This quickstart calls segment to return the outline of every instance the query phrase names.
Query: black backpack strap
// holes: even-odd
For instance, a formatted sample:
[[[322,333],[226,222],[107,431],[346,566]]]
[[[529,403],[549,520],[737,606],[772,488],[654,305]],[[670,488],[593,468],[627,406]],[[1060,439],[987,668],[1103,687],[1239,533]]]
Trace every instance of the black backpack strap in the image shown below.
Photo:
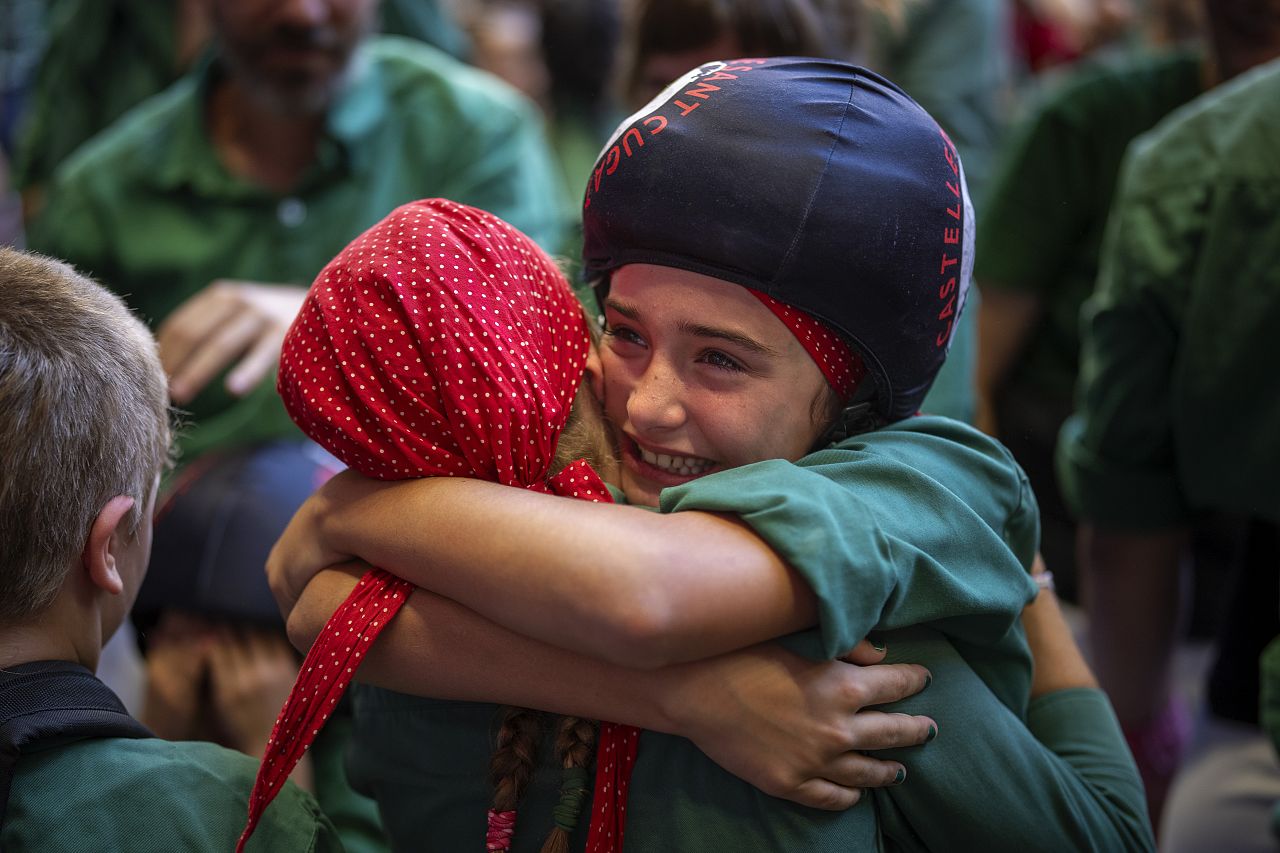
[[[106,737],[147,738],[155,736],[147,728],[130,716],[119,698],[88,669],[80,665],[63,661],[41,661],[0,669],[0,826],[3,822],[17,759],[23,754],[75,740]]]

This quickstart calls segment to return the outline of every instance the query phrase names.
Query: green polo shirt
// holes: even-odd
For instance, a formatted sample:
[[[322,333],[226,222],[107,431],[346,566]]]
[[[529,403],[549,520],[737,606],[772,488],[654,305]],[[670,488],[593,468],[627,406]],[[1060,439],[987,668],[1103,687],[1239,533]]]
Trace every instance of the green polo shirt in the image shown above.
[[[31,248],[69,261],[118,292],[153,326],[211,281],[223,278],[306,285],[347,243],[401,203],[435,195],[484,208],[516,225],[544,246],[555,247],[562,238],[562,210],[555,168],[546,148],[538,115],[524,98],[496,79],[421,44],[384,36],[369,41],[357,55],[350,84],[330,111],[314,164],[291,193],[275,194],[228,173],[209,143],[203,110],[217,70],[212,65],[140,105],[111,129],[84,146],[57,174],[47,207],[28,235]],[[193,423],[180,440],[187,459],[207,449],[248,443],[296,433],[269,379],[243,399],[232,399],[218,379],[189,406]]]
[[[1131,140],[1201,92],[1199,52],[1184,50],[1160,53],[1136,52],[1086,61],[1059,83],[1015,130],[1003,154],[991,190],[979,213],[975,276],[984,288],[1025,292],[1037,296],[1045,309],[1007,381],[1067,402],[1074,390],[1079,358],[1079,311],[1095,286],[1103,236],[1123,156]]]
[[[645,731],[629,794],[626,851],[778,851],[941,850],[1151,850],[1141,784],[1105,698],[1098,690],[1064,691],[1029,702],[1030,660],[1018,615],[1035,591],[1026,571],[1036,548],[1037,512],[1025,478],[1003,447],[972,429],[946,418],[919,417],[844,442],[794,463],[766,462],[715,474],[662,493],[662,511],[700,509],[735,512],[806,577],[820,600],[821,626],[783,639],[787,647],[816,659],[842,653],[874,627],[896,657],[929,665],[935,680],[926,693],[887,709],[932,714],[943,732],[932,744],[896,754],[910,769],[907,781],[843,812],[818,811],[770,797],[719,768],[686,739]],[[354,784],[376,796],[394,844],[435,850],[465,850],[481,845],[490,795],[486,773],[499,714],[495,705],[434,701],[362,686],[355,697],[356,733],[348,763]],[[537,851],[549,827],[559,776],[548,736],[517,822],[513,851]],[[583,849],[585,818],[571,849]]]
[[[1195,100],[1136,142],[1126,161],[1107,234],[1097,291],[1081,315],[1084,333],[1078,411],[1065,425],[1058,446],[1059,471],[1065,494],[1082,518],[1102,526],[1137,530],[1166,528],[1184,523],[1195,509],[1211,508],[1273,520],[1280,519],[1280,394],[1275,393],[1280,319],[1280,65],[1273,61]]]
[[[75,853],[88,850],[139,853],[171,853],[178,851],[232,851],[247,819],[248,797],[259,765],[248,756],[204,742],[174,742],[158,739],[97,738],[35,752],[18,760],[0,842],[0,850]],[[289,782],[268,809],[246,848],[250,851],[320,853],[344,849],[331,823],[311,797]]]

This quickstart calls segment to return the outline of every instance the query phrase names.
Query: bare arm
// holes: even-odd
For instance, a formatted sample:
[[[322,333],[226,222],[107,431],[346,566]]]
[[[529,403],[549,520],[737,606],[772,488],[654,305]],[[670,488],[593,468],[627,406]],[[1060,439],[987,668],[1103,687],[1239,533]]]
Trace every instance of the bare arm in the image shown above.
[[[1063,616],[1056,596],[1051,590],[1041,590],[1037,596],[1023,611],[1022,620],[1033,659],[1032,699],[1055,691],[1072,688],[1098,688],[1098,683],[1088,666]],[[1046,571],[1043,558],[1037,553],[1032,571],[1033,576],[1042,574]]]
[[[1169,699],[1172,657],[1182,613],[1182,587],[1180,559],[1186,540],[1183,531],[1171,530],[1143,534],[1108,532],[1087,524],[1081,527],[1078,550],[1085,605],[1089,614],[1089,644],[1101,685],[1112,701],[1122,725],[1143,724],[1165,707]]]
[[[267,561],[270,584],[286,611],[310,578],[323,567],[357,557],[459,603],[522,635],[627,666],[651,667],[714,656],[816,624],[815,596],[805,582],[744,524],[730,517],[694,511],[662,515],[635,508],[566,499],[474,480],[440,478],[380,483],[347,473],[331,480],[299,510]]]
[[[990,435],[997,435],[996,402],[1005,379],[1023,347],[1043,308],[1040,298],[1029,292],[991,287],[984,287],[981,292],[978,319],[978,355],[975,381],[978,395],[978,427]]]
[[[859,799],[859,789],[892,784],[902,765],[865,757],[860,751],[921,744],[928,738],[932,719],[860,710],[866,706],[892,701],[923,690],[928,671],[914,664],[859,666],[838,661],[812,662],[767,645],[705,661],[653,670],[628,669],[515,635],[451,600],[418,590],[369,652],[359,671],[359,680],[400,691],[436,698],[504,703],[621,722],[688,737],[715,762],[767,793],[819,808],[845,809]],[[288,619],[291,640],[301,649],[310,645],[328,617],[354,587],[362,568],[340,567],[322,572],[309,584]],[[863,642],[854,658],[861,663],[879,662],[884,655]]]

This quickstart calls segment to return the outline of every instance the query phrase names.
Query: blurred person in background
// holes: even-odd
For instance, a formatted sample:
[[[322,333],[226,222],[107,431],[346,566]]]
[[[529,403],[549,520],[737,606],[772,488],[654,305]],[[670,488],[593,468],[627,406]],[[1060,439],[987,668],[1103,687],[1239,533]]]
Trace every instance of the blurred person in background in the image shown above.
[[[1052,461],[1059,428],[1071,411],[1079,357],[1079,310],[1095,286],[1103,234],[1122,158],[1130,142],[1176,108],[1196,97],[1213,81],[1241,70],[1231,47],[1220,60],[1199,41],[1168,43],[1164,36],[1202,0],[1164,0],[1151,8],[1146,22],[1147,42],[1138,47],[1083,61],[1061,76],[1020,122],[1001,153],[999,167],[978,224],[979,232],[975,276],[984,296],[978,312],[978,426],[1008,445],[1030,476],[1042,509],[1042,554],[1060,576],[1059,586],[1067,600],[1076,600],[1074,521],[1061,499]]]
[[[14,185],[24,193],[28,218],[33,218],[43,206],[44,192],[57,167],[82,144],[145,99],[161,91],[207,59],[211,32],[206,0],[53,0],[47,3],[6,0],[30,33],[24,52],[39,60],[31,72],[29,96],[21,101],[6,96],[4,123],[13,136],[0,141],[12,144]],[[470,51],[464,33],[455,25],[437,0],[383,0],[381,31],[419,39],[464,59]],[[27,8],[39,9],[41,30],[24,22],[32,17]],[[12,32],[23,38],[16,25]]]
[[[271,2],[267,0],[206,0],[216,43],[211,61],[137,109],[76,153],[54,181],[47,208],[29,229],[31,247],[69,259],[99,276],[156,327],[174,402],[188,409],[193,422],[179,441],[187,460],[206,451],[298,435],[275,395],[270,374],[278,358],[280,340],[316,270],[344,244],[398,203],[426,195],[445,195],[494,209],[549,246],[562,239],[557,185],[535,110],[505,85],[418,42],[370,35],[379,5],[371,0]]]
[[[1068,66],[1098,49],[1126,40],[1133,32],[1142,8],[1150,5],[1144,0],[1136,5],[1132,0],[1012,0],[1017,59],[1026,75],[1038,76],[1058,66]]]
[[[131,613],[145,667],[145,690],[138,718],[159,737],[177,741],[206,740],[261,760],[281,709],[296,678],[300,660],[287,639],[284,625],[262,569],[274,540],[311,491],[343,466],[314,444],[283,441],[255,449],[209,454],[181,471],[159,507],[150,568]],[[339,707],[290,779],[313,794],[350,853],[380,853],[389,847],[375,803],[351,789],[342,760],[354,725],[346,703]]]
[[[1270,744],[1259,730],[1259,654],[1280,631],[1280,566],[1276,535],[1280,512],[1280,457],[1276,440],[1280,414],[1272,367],[1280,356],[1275,329],[1280,320],[1280,119],[1280,59],[1241,75],[1181,108],[1134,142],[1125,158],[1105,236],[1097,287],[1082,313],[1082,354],[1077,412],[1064,425],[1058,449],[1059,472],[1067,501],[1081,518],[1080,561],[1089,640],[1101,685],[1108,691],[1144,774],[1154,817],[1186,744],[1185,713],[1171,698],[1171,663],[1185,597],[1180,568],[1188,536],[1208,511],[1228,512],[1249,520],[1244,571],[1223,627],[1208,684],[1207,753],[1170,799],[1161,841],[1169,850],[1273,850],[1277,840],[1268,833],[1268,809],[1280,796],[1280,778]],[[1215,16],[1234,6],[1249,13],[1227,19],[1255,57],[1267,42],[1280,47],[1280,4],[1262,0],[1240,4],[1212,3]]]

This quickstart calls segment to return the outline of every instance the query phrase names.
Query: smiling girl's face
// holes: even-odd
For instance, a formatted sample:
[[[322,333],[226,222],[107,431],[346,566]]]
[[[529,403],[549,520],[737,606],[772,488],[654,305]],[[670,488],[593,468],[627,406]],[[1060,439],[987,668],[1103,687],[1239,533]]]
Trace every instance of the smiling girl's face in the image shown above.
[[[636,264],[622,267],[613,274],[605,306],[606,328],[601,353],[604,404],[622,460],[621,487],[631,504],[656,506],[660,490],[718,471],[768,459],[795,460],[806,454],[825,428],[813,418],[814,402],[827,393],[826,378],[788,328],[759,300],[740,285],[692,272],[654,265]]]

